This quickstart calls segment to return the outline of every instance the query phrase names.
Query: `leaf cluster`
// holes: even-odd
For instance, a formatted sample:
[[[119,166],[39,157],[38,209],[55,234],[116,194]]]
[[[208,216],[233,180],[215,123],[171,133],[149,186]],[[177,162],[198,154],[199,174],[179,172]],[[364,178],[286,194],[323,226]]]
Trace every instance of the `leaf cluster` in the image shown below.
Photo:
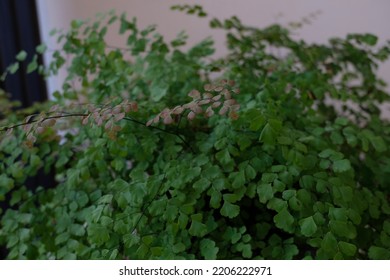
[[[390,172],[390,131],[387,120],[380,119],[380,106],[389,99],[384,82],[377,76],[376,69],[390,55],[390,43],[377,48],[377,37],[370,34],[351,34],[344,38],[333,38],[326,44],[312,44],[294,39],[289,29],[276,25],[261,29],[243,25],[236,16],[225,20],[210,19],[210,27],[224,29],[229,53],[218,59],[211,59],[213,40],[207,39],[183,51],[187,36],[182,32],[173,42],[166,42],[153,25],[139,30],[136,20],[110,13],[98,16],[97,21],[73,21],[69,31],[54,31],[63,48],[52,52],[53,59],[48,68],[37,66],[43,74],[52,75],[65,66],[68,75],[53,104],[45,104],[40,113],[25,118],[5,110],[8,119],[2,122],[2,130],[11,132],[0,136],[0,198],[11,206],[1,213],[0,243],[8,249],[8,259],[386,259],[390,258],[389,184],[387,178]],[[55,174],[55,186],[27,188],[27,179],[42,171]],[[114,22],[119,23],[119,31],[126,39],[126,49],[106,44],[105,35]],[[204,17],[206,13],[200,7],[177,6],[173,9]],[[23,51],[15,58],[20,62],[28,57]]]

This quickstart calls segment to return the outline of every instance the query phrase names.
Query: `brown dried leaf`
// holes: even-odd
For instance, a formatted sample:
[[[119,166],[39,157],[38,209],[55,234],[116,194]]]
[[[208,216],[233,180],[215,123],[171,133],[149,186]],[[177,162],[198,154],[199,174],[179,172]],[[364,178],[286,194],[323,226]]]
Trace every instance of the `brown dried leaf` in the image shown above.
[[[193,106],[193,102],[189,102],[191,103],[187,103],[181,106],[185,109],[189,109]]]
[[[172,114],[178,115],[182,113],[184,110],[185,109],[181,106],[177,106],[172,110]]]
[[[240,117],[239,116],[236,111],[230,111],[229,116],[231,119],[236,120]]]
[[[204,90],[207,91],[212,91],[215,87],[215,86],[210,84],[206,84],[205,86],[204,84]]]
[[[234,99],[229,99],[224,101],[224,106],[231,106],[237,103],[238,102]]]
[[[35,115],[30,115],[26,117],[24,121],[25,123],[29,123],[30,121],[34,116]]]
[[[225,115],[228,110],[228,107],[226,106],[224,106],[220,109],[219,114],[220,115]]]
[[[231,80],[228,81],[229,86],[234,86],[235,85],[235,81]]]
[[[105,121],[111,118],[113,115],[110,111],[104,111],[104,112],[101,117],[103,120],[104,121]]]
[[[198,105],[203,105],[208,104],[212,101],[209,99],[202,99],[204,100],[200,100],[198,103]]]
[[[211,99],[214,101],[219,101],[217,100],[221,99],[221,95],[219,94],[215,96]]]
[[[92,113],[93,111],[94,113],[95,108],[92,104],[88,104],[87,106],[87,110]]]
[[[27,140],[33,142],[34,144],[37,138],[31,133],[30,132],[27,136]]]
[[[203,99],[210,99],[214,96],[210,93],[207,93],[207,92],[203,94]]]
[[[113,124],[112,120],[111,120],[107,122],[104,127],[106,131],[107,130],[110,130],[112,128]]]
[[[55,125],[56,121],[55,119],[47,119],[43,120],[40,124],[40,126],[45,127],[50,127]]]
[[[124,105],[123,106],[123,110],[127,113],[129,113],[132,109],[131,104],[126,104]]]
[[[215,101],[212,105],[211,104],[212,108],[216,108],[220,106],[222,103],[218,101],[216,103]]]
[[[201,95],[199,91],[197,90],[193,90],[187,95],[193,98],[195,100],[200,99],[201,97]]]
[[[35,142],[28,140],[27,139],[24,143],[24,145],[28,148],[32,148],[33,147],[33,143]]]
[[[119,132],[122,128],[122,127],[118,125],[114,125],[112,128],[113,131],[115,132]]]
[[[112,111],[112,113],[116,115],[117,114],[119,114],[122,110],[122,108],[118,105],[114,107]]]
[[[191,110],[187,116],[188,121],[189,120],[193,120],[195,118],[196,114],[192,111]]]
[[[116,132],[112,130],[110,130],[107,134],[110,139],[112,140],[116,140],[117,139]]]
[[[232,105],[230,108],[231,111],[238,111],[240,108],[240,104],[234,104],[236,105]]]
[[[11,134],[12,134],[13,130],[13,128],[8,128],[6,132],[6,134],[7,136]]]
[[[232,90],[235,94],[239,94],[240,92],[240,90],[241,89],[237,88]]]
[[[170,115],[171,111],[169,108],[166,108],[159,114],[161,118],[165,118],[166,116]]]
[[[168,124],[169,124],[173,123],[173,119],[172,119],[171,115],[167,115],[163,120],[163,123],[167,125]]]
[[[138,104],[136,102],[132,102],[131,104],[130,102],[132,111],[137,112],[138,110]]]
[[[154,121],[154,119],[149,119],[151,120],[147,121],[146,126],[150,126]]]
[[[23,130],[28,134],[30,131],[32,127],[32,124],[28,124],[28,125],[23,126]]]
[[[45,127],[42,127],[40,126],[36,128],[36,132],[39,134],[45,133],[43,132],[46,130]]]
[[[103,118],[99,117],[96,121],[97,125],[100,126],[101,126],[103,122]]]
[[[49,110],[49,112],[56,112],[58,110],[59,106],[60,105],[56,104],[52,106]]]
[[[116,115],[115,115],[114,119],[116,120],[114,121],[119,121],[123,119],[125,117],[125,113],[123,112],[121,113],[120,113]]]
[[[203,112],[203,110],[199,105],[195,104],[194,105],[191,109],[194,113],[199,114]]]
[[[231,99],[231,94],[229,90],[228,89],[224,89],[221,94],[225,96],[223,97],[226,99]]]
[[[206,110],[205,115],[207,116],[205,117],[210,117],[214,115],[214,112],[211,106],[209,106]]]
[[[82,122],[83,125],[87,125],[89,121],[89,115],[85,117],[83,117]]]
[[[218,86],[214,88],[215,93],[216,92],[219,92],[223,90],[225,88],[222,86]]]

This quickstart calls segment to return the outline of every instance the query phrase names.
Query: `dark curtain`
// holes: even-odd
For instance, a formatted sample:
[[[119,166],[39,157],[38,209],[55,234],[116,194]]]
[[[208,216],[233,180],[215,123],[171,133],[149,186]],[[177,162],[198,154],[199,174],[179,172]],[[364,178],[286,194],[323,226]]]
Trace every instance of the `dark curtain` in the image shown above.
[[[15,61],[15,56],[19,51],[23,50],[28,53],[28,57],[23,64],[22,70],[13,75],[9,75],[6,80],[1,86],[5,91],[11,94],[13,100],[17,100],[21,101],[23,107],[27,107],[35,102],[44,101],[47,97],[46,87],[43,78],[38,75],[36,71],[26,75],[25,70],[35,51],[36,46],[40,44],[39,29],[35,1],[31,0],[0,0],[0,59],[1,73],[5,70],[7,66]]]
[[[16,74],[8,75],[6,80],[0,84],[0,87],[10,94],[12,100],[19,100],[24,108],[31,105],[35,102],[40,102],[47,99],[47,93],[44,79],[36,72],[26,74],[26,68],[28,63],[31,59],[35,52],[35,48],[40,44],[39,28],[38,23],[36,5],[34,0],[0,0],[0,74],[12,63],[15,62],[15,56],[22,50],[26,51],[28,55],[27,59],[20,65],[22,66]],[[30,190],[34,190],[37,186],[50,187],[54,187],[54,174],[47,175],[40,171],[36,176],[27,180],[26,185]],[[7,255],[7,249],[0,247],[0,259],[4,259]],[[9,206],[7,200],[0,203],[0,207],[5,211]]]

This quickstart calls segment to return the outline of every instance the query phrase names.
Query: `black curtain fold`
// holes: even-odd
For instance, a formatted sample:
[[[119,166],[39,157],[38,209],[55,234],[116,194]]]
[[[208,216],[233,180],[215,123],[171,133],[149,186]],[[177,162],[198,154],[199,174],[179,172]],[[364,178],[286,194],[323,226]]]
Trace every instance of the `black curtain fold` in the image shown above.
[[[5,70],[7,66],[16,61],[15,56],[22,50],[26,51],[28,55],[27,59],[21,64],[21,69],[16,74],[8,75],[6,80],[0,85],[6,92],[10,93],[12,99],[21,101],[23,107],[27,107],[31,105],[35,102],[40,102],[47,99],[47,95],[46,86],[44,80],[36,71],[26,75],[26,68],[28,63],[34,54],[36,46],[40,44],[39,27],[35,1],[31,0],[0,0],[0,59],[1,73]]]
[[[12,100],[16,100],[20,101],[23,107],[28,107],[35,102],[41,102],[47,100],[47,93],[45,81],[36,71],[29,74],[26,73],[27,66],[35,53],[35,48],[40,44],[39,27],[35,0],[0,0],[0,74],[3,73],[8,66],[16,61],[15,56],[22,50],[26,51],[28,55],[26,60],[22,62],[19,71],[12,75],[8,75],[4,82],[0,81],[0,87],[10,94]],[[41,169],[36,176],[29,178],[25,183],[28,189],[35,190],[39,185],[48,188],[55,186],[54,174],[45,174]],[[8,253],[6,248],[0,246],[0,259],[5,259]],[[10,207],[7,200],[0,202],[0,207],[4,211]],[[42,63],[42,58],[39,57],[38,62]]]

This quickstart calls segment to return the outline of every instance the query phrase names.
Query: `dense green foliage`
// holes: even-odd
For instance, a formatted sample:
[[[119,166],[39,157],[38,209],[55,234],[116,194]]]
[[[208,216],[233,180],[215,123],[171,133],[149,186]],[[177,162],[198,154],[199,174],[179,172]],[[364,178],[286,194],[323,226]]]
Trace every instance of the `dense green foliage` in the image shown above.
[[[22,120],[23,112],[7,114],[0,137],[0,200],[7,200],[11,207],[1,214],[0,243],[8,248],[10,259],[337,259],[390,259],[389,184],[386,179],[390,176],[390,129],[387,121],[380,119],[379,105],[388,100],[384,82],[377,77],[376,67],[390,55],[390,46],[376,47],[377,37],[369,34],[352,34],[343,39],[331,39],[328,44],[321,45],[295,40],[288,29],[277,25],[262,29],[245,26],[235,17],[222,21],[212,18],[210,26],[226,30],[228,55],[213,61],[213,41],[208,39],[184,50],[186,35],[182,34],[169,43],[151,27],[140,31],[135,21],[109,14],[93,22],[73,21],[69,32],[55,32],[63,48],[53,53],[53,61],[47,69],[32,61],[27,71],[39,70],[44,75],[53,75],[62,67],[66,67],[68,75],[55,101],[40,106],[41,114]],[[26,189],[25,181],[41,169],[55,172],[57,185],[51,188]],[[104,38],[108,28],[118,22],[128,48],[122,49],[107,45]],[[190,13],[206,16],[200,7],[174,7]],[[22,52],[7,73],[12,74],[25,56]],[[23,125],[8,129],[19,121]],[[41,45],[36,52],[46,51]]]

